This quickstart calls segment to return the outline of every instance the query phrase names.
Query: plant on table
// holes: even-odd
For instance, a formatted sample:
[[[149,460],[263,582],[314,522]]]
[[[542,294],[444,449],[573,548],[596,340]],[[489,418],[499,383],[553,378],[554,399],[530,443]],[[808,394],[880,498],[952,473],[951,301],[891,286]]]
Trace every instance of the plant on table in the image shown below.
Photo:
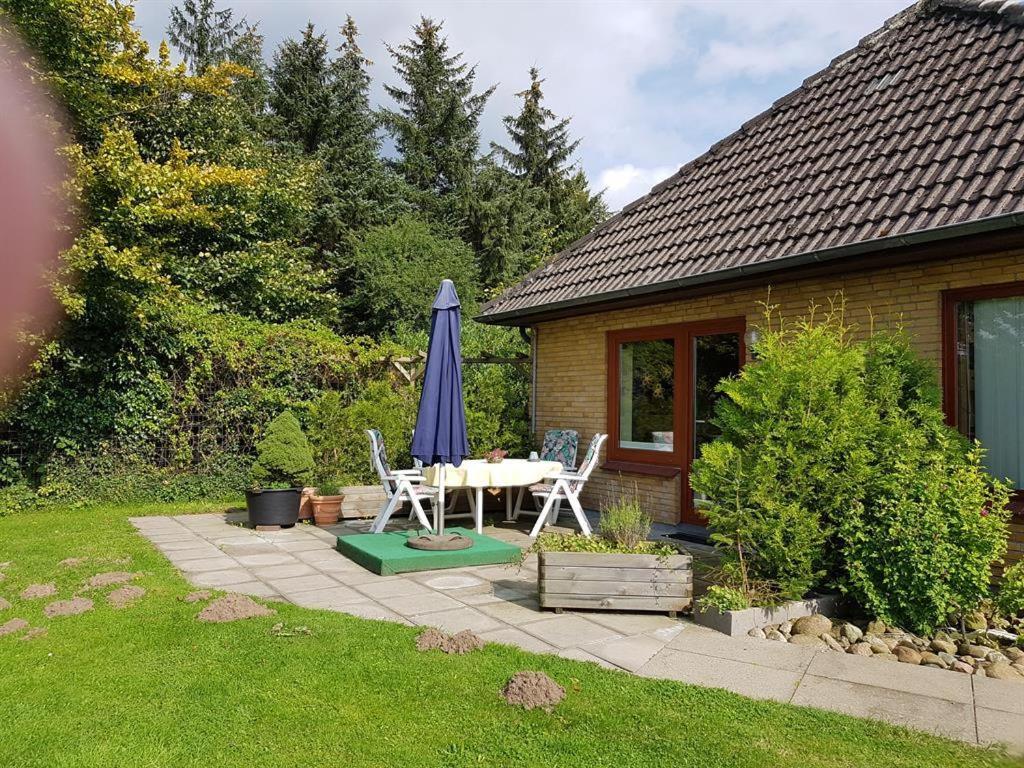
[[[487,463],[495,464],[500,463],[508,456],[508,452],[500,448],[496,448],[484,454],[484,457]]]

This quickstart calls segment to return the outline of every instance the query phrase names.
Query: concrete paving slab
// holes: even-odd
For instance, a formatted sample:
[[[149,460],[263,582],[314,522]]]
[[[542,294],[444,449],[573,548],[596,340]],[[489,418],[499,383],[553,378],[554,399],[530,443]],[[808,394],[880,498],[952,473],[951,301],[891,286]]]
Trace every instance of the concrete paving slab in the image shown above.
[[[230,569],[238,566],[238,563],[231,558],[222,556],[220,557],[212,557],[200,559],[190,559],[183,562],[175,561],[172,557],[172,562],[181,570],[189,574]]]
[[[225,591],[233,592],[267,599],[280,600],[284,599],[277,592],[263,582],[253,580],[224,587]]]
[[[175,563],[179,563],[187,561],[212,557],[223,556],[222,552],[214,546],[200,542],[197,542],[186,548],[167,550],[162,547],[165,545],[158,545],[158,549],[165,553],[165,555]]]
[[[267,546],[256,538],[254,533],[248,533],[245,535],[238,535],[216,536],[209,538],[212,543],[222,549],[235,546]]]
[[[541,611],[536,598],[527,598],[520,601],[509,601],[501,600],[481,604],[477,606],[479,610],[507,624],[515,626],[550,618],[551,614]]]
[[[351,588],[343,586],[336,586],[295,593],[289,593],[289,600],[295,604],[303,607],[321,609],[335,609],[356,602],[366,602],[366,598]]]
[[[141,531],[139,533],[157,545],[170,543],[191,542],[201,542],[205,539],[194,533],[183,529],[179,533],[152,534]]]
[[[298,559],[302,561],[318,567],[323,563],[330,564],[337,563],[341,563],[349,567],[362,567],[350,560],[332,547],[319,547],[312,549],[307,549],[296,551],[290,550],[293,555]]]
[[[492,585],[485,582],[485,586],[453,590],[447,591],[446,593],[463,603],[476,606],[499,601],[503,599],[494,594]],[[528,599],[527,594],[516,592],[515,595],[516,599]]]
[[[642,676],[671,679],[692,684],[726,689],[752,698],[789,702],[797,688],[803,673],[785,669],[778,669],[751,664],[746,662],[665,648],[654,656],[636,672]]]
[[[972,704],[958,702],[869,685],[806,674],[792,698],[793,704],[840,712],[851,715],[879,720],[960,740],[975,741],[975,722]],[[873,662],[890,671],[899,665],[893,663]],[[957,673],[939,670],[941,674],[957,677]]]
[[[255,569],[261,569],[273,566],[280,566],[287,565],[296,566],[301,565],[299,561],[289,553],[285,553],[279,551],[271,553],[251,554],[239,555],[231,553],[239,563],[247,567]]]
[[[1019,715],[1024,715],[1024,682],[1009,680],[1000,680],[986,677],[972,676],[973,688],[975,701],[977,706]]]
[[[669,629],[677,631],[683,626],[679,619],[672,619],[663,614],[649,613],[627,613],[604,611],[592,611],[584,612],[580,611],[576,614],[607,627],[623,635],[648,633],[661,629]]]
[[[255,567],[251,568],[254,574],[261,579],[281,579],[302,576],[313,575],[318,573],[315,569],[308,565],[297,562],[293,562],[295,563]]]
[[[191,575],[189,580],[195,585],[205,587],[225,587],[252,581],[252,574],[247,570],[243,568],[229,568],[229,569],[197,573]]]
[[[432,594],[432,590],[409,579],[398,577],[393,577],[386,579],[376,576],[375,581],[358,585],[359,591],[374,599],[394,597],[404,597],[418,595],[427,595]]]
[[[602,658],[593,655],[584,650],[574,647],[560,649],[556,654],[561,657],[597,664],[599,666],[609,669],[620,670],[620,668]]]
[[[294,553],[313,551],[334,551],[333,546],[321,540],[308,536],[306,540],[298,540],[284,542],[279,545],[282,550]]]
[[[411,619],[416,625],[432,626],[447,632],[453,633],[467,629],[476,632],[484,632],[505,627],[501,623],[473,608],[467,607],[462,607],[450,610],[413,615]]]
[[[316,573],[312,575],[295,576],[287,578],[267,579],[267,583],[280,593],[289,596],[298,593],[340,586],[338,582],[323,574]]]
[[[555,650],[552,646],[518,629],[511,627],[480,633],[478,636],[486,642],[498,643],[515,646],[523,650],[540,653],[549,653]]]
[[[866,685],[876,686],[918,695],[943,699],[954,702],[967,703],[972,702],[971,676],[944,670],[905,664],[893,664],[855,655],[826,652],[815,654],[807,670],[808,675],[812,675]]]
[[[338,611],[362,618],[389,621],[409,626],[413,625],[411,621],[393,612],[376,602],[368,601],[360,603],[355,602],[351,603],[347,603],[338,607]]]
[[[456,609],[462,607],[461,603],[440,593],[435,592],[430,594],[413,595],[394,597],[384,597],[378,598],[379,602],[389,609],[403,615],[408,616],[439,611]]]
[[[809,648],[745,637],[730,637],[710,629],[697,625],[690,625],[667,645],[670,649],[744,662],[802,673],[816,652]],[[834,654],[826,649],[827,653]]]
[[[667,644],[677,637],[681,633],[689,627],[690,625],[679,620],[674,626],[661,628],[645,633]]]
[[[1006,746],[1008,752],[1017,755],[1024,755],[1024,715],[999,710],[980,707],[976,707],[977,731],[979,743],[983,745],[992,745],[1001,744]]]
[[[470,572],[459,572],[455,571],[449,572],[428,571],[424,572],[415,572],[410,574],[410,578],[430,588],[438,590],[459,590],[477,587],[485,587],[490,592],[489,582],[474,575]]]
[[[189,534],[184,537],[175,537],[176,540],[155,542],[157,549],[164,553],[179,552],[186,552],[192,550],[197,550],[217,553],[219,551],[214,547],[206,547],[203,539],[191,534]]]
[[[583,650],[631,672],[635,672],[645,665],[659,652],[665,647],[665,643],[653,637],[645,635],[638,635],[584,645]]]
[[[620,635],[612,630],[574,615],[560,615],[523,625],[523,630],[558,648],[562,648],[585,645],[591,643],[620,637]]]

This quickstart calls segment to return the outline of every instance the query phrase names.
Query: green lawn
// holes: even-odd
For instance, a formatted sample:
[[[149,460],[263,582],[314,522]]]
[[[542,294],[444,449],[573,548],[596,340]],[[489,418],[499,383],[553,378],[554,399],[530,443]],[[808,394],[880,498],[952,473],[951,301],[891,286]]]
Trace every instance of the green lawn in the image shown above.
[[[0,624],[15,615],[50,629],[47,636],[30,640],[0,637],[0,766],[245,766],[702,766],[828,766],[972,766],[1013,764],[994,753],[876,723],[796,707],[751,701],[727,692],[639,678],[587,664],[496,646],[458,658],[413,649],[414,629],[281,604],[277,616],[218,625],[196,623],[197,606],[180,601],[190,588],[166,560],[128,524],[127,515],[182,511],[181,507],[109,508],[30,513],[0,519],[0,562],[10,561],[0,592],[15,605],[0,614]],[[68,597],[94,572],[125,569],[145,574],[136,582],[149,591],[136,605],[118,611],[99,601],[91,614],[46,620],[41,612],[46,599],[25,603],[17,597],[27,584],[55,580],[61,597]],[[569,697],[551,715],[514,709],[500,700],[497,692],[511,674],[522,669],[544,670],[567,688]],[[313,636],[279,637],[269,631],[280,620],[310,626]],[[98,559],[73,569],[59,568],[57,562],[73,555]]]

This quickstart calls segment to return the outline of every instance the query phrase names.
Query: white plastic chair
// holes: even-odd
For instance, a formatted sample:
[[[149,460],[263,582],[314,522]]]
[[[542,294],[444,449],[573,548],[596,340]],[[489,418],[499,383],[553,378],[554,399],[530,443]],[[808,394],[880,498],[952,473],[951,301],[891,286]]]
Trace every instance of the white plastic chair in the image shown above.
[[[540,512],[536,523],[530,533],[531,537],[535,538],[545,524],[552,524],[556,522],[559,509],[558,503],[562,500],[567,500],[584,535],[589,537],[593,532],[580,503],[579,496],[598,462],[600,450],[609,435],[600,433],[593,436],[585,456],[576,472],[564,472],[548,479],[554,482],[534,485],[529,488],[535,499],[544,498],[544,505]]]
[[[372,464],[377,472],[388,500],[374,520],[369,531],[373,533],[381,533],[395,510],[405,501],[409,501],[412,507],[412,513],[409,517],[415,516],[421,526],[433,532],[423,508],[422,501],[428,500],[435,504],[439,489],[424,484],[422,469],[402,470],[392,470],[389,464],[383,438],[379,430],[375,429],[366,430],[370,440]]]

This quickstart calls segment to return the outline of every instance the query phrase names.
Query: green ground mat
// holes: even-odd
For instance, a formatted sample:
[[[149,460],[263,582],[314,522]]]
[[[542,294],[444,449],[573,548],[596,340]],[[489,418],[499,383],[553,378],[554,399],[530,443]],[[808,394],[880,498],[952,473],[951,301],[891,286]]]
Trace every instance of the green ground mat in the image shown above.
[[[450,568],[515,562],[519,560],[521,551],[519,547],[460,527],[446,529],[446,533],[459,533],[474,539],[474,545],[468,549],[452,551],[436,551],[416,550],[405,545],[406,539],[419,535],[418,531],[400,531],[377,534],[357,534],[337,537],[337,550],[369,570],[382,575]]]

